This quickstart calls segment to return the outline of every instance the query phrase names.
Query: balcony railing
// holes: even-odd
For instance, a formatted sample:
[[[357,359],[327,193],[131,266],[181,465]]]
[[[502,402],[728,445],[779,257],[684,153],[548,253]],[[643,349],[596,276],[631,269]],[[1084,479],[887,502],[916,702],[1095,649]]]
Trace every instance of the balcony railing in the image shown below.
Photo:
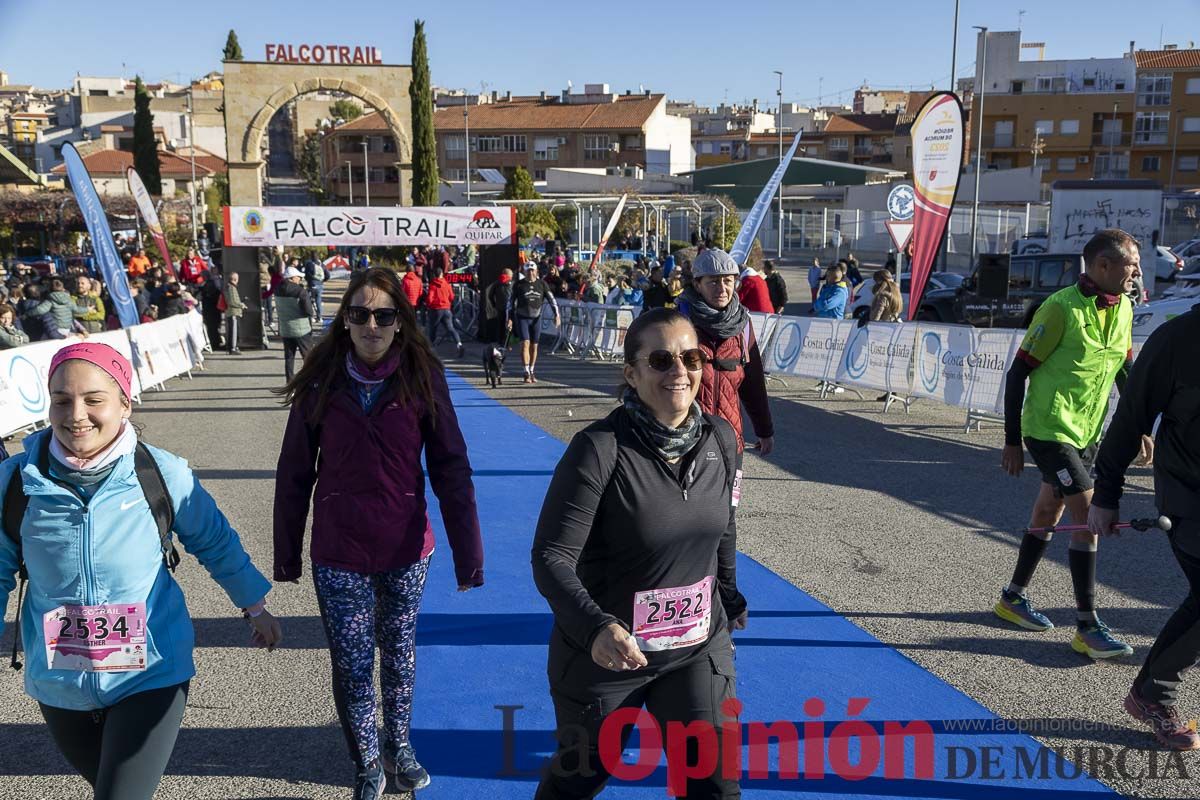
[[[1166,145],[1168,142],[1168,132],[1155,132],[1141,131],[1133,134],[1133,144],[1158,145]]]
[[[1128,169],[1105,169],[1097,168],[1094,173],[1094,178],[1098,180],[1121,180],[1128,179],[1129,175]]]
[[[983,137],[983,147],[989,149],[1001,149],[1019,147],[1015,142],[1013,134],[997,134]]]
[[[1092,145],[1104,147],[1113,146],[1121,147],[1130,145],[1132,138],[1131,132],[1107,131],[1094,131],[1092,135]]]

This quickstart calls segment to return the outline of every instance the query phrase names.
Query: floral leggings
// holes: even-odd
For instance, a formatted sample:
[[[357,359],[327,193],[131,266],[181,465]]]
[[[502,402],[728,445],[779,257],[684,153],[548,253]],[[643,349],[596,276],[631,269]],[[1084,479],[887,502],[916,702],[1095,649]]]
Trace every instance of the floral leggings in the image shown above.
[[[395,572],[363,574],[317,565],[312,566],[316,592],[331,654],[334,702],[351,754],[359,768],[376,760],[380,754],[373,675],[376,643],[380,652],[380,675],[386,751],[392,754],[409,739],[415,668],[415,635],[416,621],[430,557]]]

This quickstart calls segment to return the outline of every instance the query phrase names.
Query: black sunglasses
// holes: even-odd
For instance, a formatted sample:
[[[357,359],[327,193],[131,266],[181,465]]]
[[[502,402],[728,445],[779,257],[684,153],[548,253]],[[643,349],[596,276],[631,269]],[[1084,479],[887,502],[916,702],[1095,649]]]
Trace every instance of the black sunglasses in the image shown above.
[[[371,309],[359,306],[351,306],[346,309],[346,318],[349,323],[356,325],[366,325],[372,315],[378,327],[388,327],[396,323],[398,315],[398,310],[394,308],[381,308]]]
[[[697,348],[687,350],[677,354],[664,350],[656,350],[644,357],[636,358],[633,362],[645,360],[651,368],[659,372],[667,372],[672,369],[677,358],[681,362],[686,370],[690,372],[697,372],[702,370],[707,360],[705,353]]]

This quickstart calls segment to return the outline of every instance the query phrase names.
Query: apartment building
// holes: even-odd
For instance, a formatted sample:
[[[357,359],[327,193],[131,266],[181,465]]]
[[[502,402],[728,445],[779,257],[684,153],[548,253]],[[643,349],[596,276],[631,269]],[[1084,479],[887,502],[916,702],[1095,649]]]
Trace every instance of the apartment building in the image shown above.
[[[909,92],[905,90],[889,90],[873,89],[868,85],[864,85],[855,90],[852,106],[853,113],[864,114],[900,113],[905,111]]]
[[[585,84],[582,94],[564,90],[559,95],[517,96],[469,107],[465,118],[461,107],[450,107],[434,112],[439,164],[444,179],[464,180],[469,151],[471,169],[495,169],[507,175],[517,166],[524,166],[536,180],[544,180],[547,168],[580,167],[626,170],[641,168],[646,174],[671,175],[693,168],[690,120],[667,113],[666,95],[649,92],[616,94],[605,84]]]
[[[1134,50],[1133,56],[1136,72],[1136,88],[1129,177],[1156,180],[1169,192],[1200,187],[1200,49],[1184,50],[1173,48],[1160,50]]]
[[[1045,60],[1045,43],[1022,43],[1020,31],[987,32],[985,67],[983,33],[978,36],[975,86],[983,88],[972,109],[971,129],[980,131],[984,167],[1002,169],[1031,166],[1042,166],[1044,182],[1062,179],[1153,179],[1167,188],[1183,189],[1200,185],[1197,161],[1200,156],[1200,51],[1171,49],[1148,51],[1134,49],[1118,58]]]

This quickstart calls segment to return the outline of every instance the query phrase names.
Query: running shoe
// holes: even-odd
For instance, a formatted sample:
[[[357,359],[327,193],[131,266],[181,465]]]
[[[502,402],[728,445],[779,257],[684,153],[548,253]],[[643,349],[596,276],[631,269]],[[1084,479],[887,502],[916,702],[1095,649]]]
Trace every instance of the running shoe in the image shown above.
[[[412,791],[422,789],[428,786],[431,781],[429,774],[416,759],[411,744],[404,744],[399,746],[393,755],[385,751],[383,758],[384,769],[391,775],[397,789],[401,791]]]
[[[1004,620],[1027,630],[1042,632],[1054,628],[1053,623],[1044,615],[1034,609],[1029,602],[1027,597],[1005,589],[1002,593],[1001,597],[994,607],[995,614]]]
[[[1197,734],[1194,721],[1186,723],[1182,720],[1176,707],[1150,702],[1142,698],[1135,687],[1132,687],[1124,701],[1124,708],[1133,718],[1148,725],[1159,743],[1168,748],[1180,751],[1200,750],[1200,738]]]
[[[1097,622],[1077,629],[1071,644],[1072,649],[1079,653],[1084,654],[1094,659],[1109,658],[1132,655],[1134,649],[1127,644],[1115,638],[1106,624],[1098,620]]]
[[[357,773],[353,798],[357,800],[379,800],[383,797],[386,787],[386,775],[384,769],[380,766],[379,761],[373,761]]]

